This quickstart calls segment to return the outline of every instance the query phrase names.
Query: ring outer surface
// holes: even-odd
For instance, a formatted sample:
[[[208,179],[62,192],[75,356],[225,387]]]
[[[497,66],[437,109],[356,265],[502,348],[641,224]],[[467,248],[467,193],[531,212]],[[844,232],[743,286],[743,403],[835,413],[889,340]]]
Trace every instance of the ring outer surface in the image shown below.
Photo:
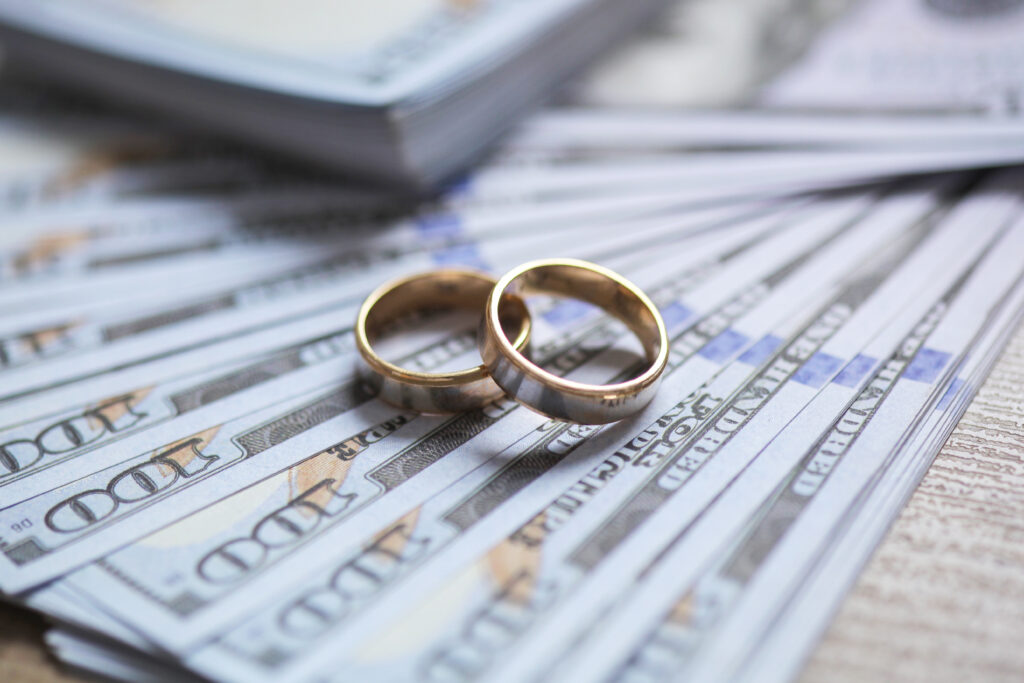
[[[544,259],[524,263],[502,276],[491,292],[479,337],[481,356],[494,381],[513,399],[548,417],[583,424],[606,424],[623,419],[640,411],[653,399],[667,363],[669,344],[664,322],[656,306],[640,289],[613,271],[591,263],[575,259]],[[559,377],[542,369],[516,350],[500,327],[498,314],[500,297],[524,275],[546,269],[578,271],[592,284],[603,281],[614,284],[613,302],[645,310],[649,320],[628,319],[621,311],[609,310],[608,302],[579,287],[561,287],[556,290],[526,286],[513,287],[514,293],[524,295],[530,291],[562,294],[599,306],[625,323],[643,343],[648,366],[641,374],[627,381],[604,385],[584,384]]]
[[[399,308],[401,313],[409,314],[430,309],[478,309],[482,312],[495,282],[493,277],[474,270],[449,268],[410,276],[387,282],[370,294],[359,309],[354,330],[355,340],[360,359],[360,374],[379,398],[392,405],[430,414],[449,414],[475,410],[503,396],[504,392],[493,380],[483,365],[451,372],[433,373],[411,370],[385,360],[373,350],[375,309],[383,302]],[[501,317],[504,322],[514,322],[514,347],[521,353],[528,354],[532,325],[529,313],[522,299],[512,294],[502,298]],[[408,293],[412,302],[400,301],[396,304],[391,300]]]

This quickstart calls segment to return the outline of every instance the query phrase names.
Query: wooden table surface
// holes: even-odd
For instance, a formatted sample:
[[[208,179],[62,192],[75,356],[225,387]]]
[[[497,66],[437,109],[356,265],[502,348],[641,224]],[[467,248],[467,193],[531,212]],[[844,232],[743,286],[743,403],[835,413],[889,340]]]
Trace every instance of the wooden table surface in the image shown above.
[[[865,681],[952,682],[1024,681],[1024,330],[1022,326],[853,590],[802,675],[801,683],[848,683]],[[48,655],[42,641],[43,620],[23,610],[0,606],[0,683],[28,683],[84,680],[64,672]]]

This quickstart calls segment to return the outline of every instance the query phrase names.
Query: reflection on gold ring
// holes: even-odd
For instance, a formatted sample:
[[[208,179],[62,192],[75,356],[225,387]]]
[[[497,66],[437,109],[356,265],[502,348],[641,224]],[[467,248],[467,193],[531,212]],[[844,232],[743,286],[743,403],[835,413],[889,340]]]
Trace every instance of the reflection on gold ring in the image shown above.
[[[603,424],[616,421],[642,410],[654,396],[668,359],[668,341],[665,325],[656,307],[639,288],[612,271],[588,262],[574,259],[547,259],[526,263],[505,274],[495,286],[488,301],[480,340],[481,356],[494,381],[512,398],[546,416],[583,424]],[[626,324],[642,342],[648,366],[639,376],[620,383],[605,385],[591,385],[564,379],[537,366],[517,350],[500,325],[500,303],[508,293],[522,295],[531,292],[554,294],[580,299],[600,307]]]
[[[502,396],[503,392],[490,377],[485,367],[479,366],[453,372],[429,373],[410,370],[384,360],[373,350],[373,343],[387,326],[408,315],[435,310],[462,309],[482,313],[495,283],[492,277],[475,271],[456,269],[442,269],[389,282],[371,293],[360,308],[355,325],[355,340],[363,365],[363,374],[382,399],[394,405],[429,413],[452,413],[476,409]],[[504,331],[512,337],[511,345],[520,353],[527,353],[531,331],[531,319],[522,298],[507,294],[496,303],[496,314]]]

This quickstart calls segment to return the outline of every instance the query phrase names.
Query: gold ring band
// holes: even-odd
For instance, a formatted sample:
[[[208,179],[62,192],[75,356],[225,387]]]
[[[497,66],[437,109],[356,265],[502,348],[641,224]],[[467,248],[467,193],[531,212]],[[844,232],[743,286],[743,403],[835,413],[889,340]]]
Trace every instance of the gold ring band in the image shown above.
[[[476,409],[503,395],[501,388],[496,385],[483,365],[455,372],[429,373],[409,370],[384,360],[373,349],[372,344],[388,325],[407,315],[432,311],[462,309],[482,313],[495,283],[492,277],[475,271],[455,269],[445,269],[394,280],[384,284],[369,295],[358,312],[355,328],[356,345],[363,362],[363,374],[382,399],[393,405],[428,413],[452,413]],[[531,332],[531,320],[524,302],[516,295],[502,296],[495,306],[500,324],[505,324],[514,341],[510,344],[521,354],[527,350]]]
[[[574,259],[550,259],[528,262],[505,274],[496,284],[489,298],[479,338],[482,358],[494,381],[512,398],[546,416],[583,424],[605,424],[625,418],[643,409],[654,396],[668,359],[668,340],[665,325],[656,307],[640,289],[612,271],[588,262]],[[642,342],[648,366],[641,374],[624,382],[605,385],[589,385],[561,378],[537,366],[519,352],[501,329],[499,302],[508,294],[524,295],[531,292],[556,294],[586,301],[603,309],[623,322]]]

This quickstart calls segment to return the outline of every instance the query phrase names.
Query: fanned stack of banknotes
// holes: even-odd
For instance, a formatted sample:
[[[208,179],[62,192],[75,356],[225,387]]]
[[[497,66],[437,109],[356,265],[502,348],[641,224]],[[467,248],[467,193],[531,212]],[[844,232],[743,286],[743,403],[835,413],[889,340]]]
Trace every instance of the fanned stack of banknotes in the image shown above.
[[[57,657],[77,669],[124,681],[785,681],[796,676],[847,590],[943,443],[1024,313],[1024,166],[1024,120],[1013,114],[1024,65],[1021,4],[971,3],[875,0],[838,19],[745,110],[689,112],[590,105],[543,110],[524,123],[489,161],[428,206],[400,206],[389,196],[292,169],[24,89],[3,90],[0,127],[0,586],[6,599],[45,613],[54,623],[46,638]],[[465,415],[432,416],[396,409],[374,398],[356,373],[352,323],[363,296],[389,278],[450,264],[500,273],[523,261],[548,255],[584,258],[618,270],[652,296],[667,324],[672,352],[660,391],[643,413],[608,426],[584,426],[549,420],[507,399]],[[615,377],[637,354],[637,343],[621,323],[569,299],[532,300],[535,363],[566,377],[600,383]],[[403,366],[427,371],[478,364],[474,328],[425,320],[393,350]],[[578,89],[578,103],[600,100],[645,60],[608,64]]]

